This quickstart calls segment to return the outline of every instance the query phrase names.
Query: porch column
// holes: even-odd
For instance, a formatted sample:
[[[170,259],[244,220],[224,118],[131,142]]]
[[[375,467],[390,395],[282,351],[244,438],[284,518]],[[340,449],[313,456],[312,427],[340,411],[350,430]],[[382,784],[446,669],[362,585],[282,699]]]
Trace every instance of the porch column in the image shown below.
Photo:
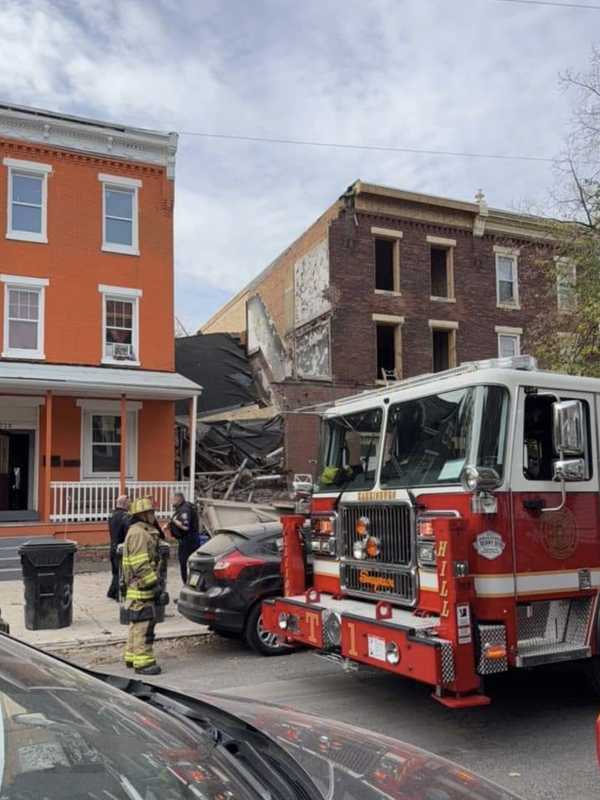
[[[48,390],[45,396],[45,436],[44,457],[45,461],[44,478],[44,516],[46,520],[50,520],[51,510],[51,465],[52,451],[53,399],[52,392]]]
[[[189,492],[189,498],[192,503],[195,499],[195,480],[196,458],[197,423],[197,396],[195,395],[191,398],[190,405],[190,411],[189,428],[190,434],[189,438],[190,442],[190,453],[189,466],[190,472],[189,479],[190,483]]]
[[[126,395],[122,393],[120,401],[120,424],[121,430],[120,453],[120,495],[126,494],[127,457],[127,410]]]

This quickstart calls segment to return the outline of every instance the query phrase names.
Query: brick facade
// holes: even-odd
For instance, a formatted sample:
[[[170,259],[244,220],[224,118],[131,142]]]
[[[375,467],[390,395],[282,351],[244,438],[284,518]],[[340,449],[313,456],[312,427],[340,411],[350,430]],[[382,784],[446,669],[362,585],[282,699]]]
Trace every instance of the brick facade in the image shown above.
[[[234,315],[238,321],[248,298],[259,294],[274,330],[289,357],[289,377],[271,385],[276,404],[284,411],[324,402],[371,387],[382,377],[377,370],[377,320],[398,325],[397,352],[401,378],[433,371],[433,326],[454,329],[455,363],[498,356],[498,326],[521,331],[520,352],[527,352],[527,329],[540,310],[542,293],[542,273],[535,263],[550,254],[544,219],[489,209],[481,195],[472,203],[427,196],[357,182],[286,251],[210,320],[204,331],[224,324]],[[319,241],[328,244],[328,310],[306,324],[295,317],[299,289],[297,267],[300,259]],[[306,330],[330,321],[329,372],[317,380],[302,379],[298,358],[299,343]],[[377,292],[375,282],[375,242],[382,230],[398,238],[399,282],[394,292]],[[436,240],[452,242],[453,299],[432,299],[430,250]],[[496,252],[499,248],[517,254],[519,307],[509,308],[497,306]]]

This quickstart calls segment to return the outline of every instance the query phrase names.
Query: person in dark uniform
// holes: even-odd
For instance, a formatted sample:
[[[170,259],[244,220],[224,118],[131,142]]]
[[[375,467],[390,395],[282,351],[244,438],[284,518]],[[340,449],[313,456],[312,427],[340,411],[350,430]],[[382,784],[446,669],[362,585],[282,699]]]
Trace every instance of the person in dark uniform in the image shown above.
[[[178,542],[178,555],[182,580],[185,585],[187,581],[187,561],[189,557],[206,539],[206,535],[202,536],[199,529],[199,520],[197,511],[194,504],[186,500],[182,492],[175,492],[172,497],[173,513],[169,522],[169,530],[171,534]]]
[[[126,495],[122,495],[117,498],[116,506],[109,519],[110,547],[110,555],[112,578],[110,586],[107,592],[107,597],[118,601],[119,584],[119,563],[117,551],[118,546],[124,542],[131,520],[128,512],[129,504],[129,499]]]

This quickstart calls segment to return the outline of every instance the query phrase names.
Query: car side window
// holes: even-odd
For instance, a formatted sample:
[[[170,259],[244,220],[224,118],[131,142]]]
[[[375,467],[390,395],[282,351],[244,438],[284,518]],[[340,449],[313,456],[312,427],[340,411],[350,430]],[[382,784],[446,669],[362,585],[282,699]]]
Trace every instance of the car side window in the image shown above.
[[[554,449],[552,433],[553,427],[553,404],[558,398],[549,394],[537,394],[533,393],[527,395],[525,399],[524,420],[523,465],[523,472],[526,479],[534,481],[552,481],[554,477],[554,461],[560,456]],[[588,480],[592,474],[590,430],[590,418],[589,405],[587,401],[581,400],[584,409],[585,425],[586,454],[585,458]]]

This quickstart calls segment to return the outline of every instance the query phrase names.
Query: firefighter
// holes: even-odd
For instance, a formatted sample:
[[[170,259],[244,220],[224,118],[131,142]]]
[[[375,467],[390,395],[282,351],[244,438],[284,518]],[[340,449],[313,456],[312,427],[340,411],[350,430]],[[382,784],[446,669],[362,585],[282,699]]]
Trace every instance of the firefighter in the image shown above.
[[[171,534],[178,542],[178,553],[182,582],[187,583],[187,562],[189,557],[207,538],[206,534],[202,535],[199,530],[199,520],[197,510],[193,504],[185,500],[185,496],[180,492],[175,492],[171,498],[174,511],[169,523],[169,530]]]
[[[119,573],[118,546],[123,544],[130,522],[128,511],[129,505],[129,498],[125,495],[120,495],[117,499],[115,508],[112,513],[108,523],[110,536],[110,555],[112,578],[110,586],[107,592],[107,597],[118,601]]]
[[[155,604],[166,605],[169,599],[159,578],[159,535],[154,523],[154,504],[150,498],[140,498],[133,501],[130,507],[132,521],[125,539],[123,555],[123,579],[129,625],[129,635],[124,657],[126,665],[134,668],[137,673],[148,675],[159,675],[162,669],[157,665],[153,650],[155,619]]]

